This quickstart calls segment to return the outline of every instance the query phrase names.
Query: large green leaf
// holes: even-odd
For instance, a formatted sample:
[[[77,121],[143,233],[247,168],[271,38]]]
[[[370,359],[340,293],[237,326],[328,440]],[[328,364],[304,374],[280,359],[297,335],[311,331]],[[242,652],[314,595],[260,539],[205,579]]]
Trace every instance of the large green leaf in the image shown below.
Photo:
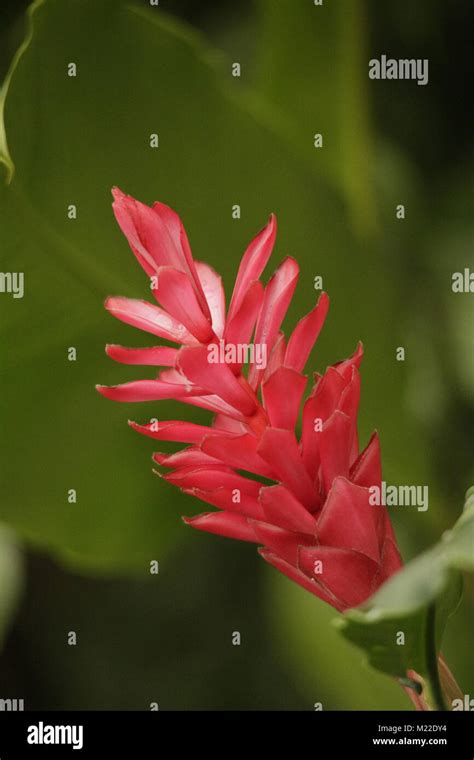
[[[461,570],[474,571],[474,497],[470,490],[464,511],[453,529],[445,534],[441,542],[409,563],[391,579],[363,606],[348,612],[334,622],[345,637],[363,649],[367,654],[370,663],[374,668],[402,679],[406,677],[407,670],[413,669],[429,683],[432,690],[436,692],[438,678],[436,662],[446,622],[459,603],[461,594]]]
[[[0,647],[2,646],[21,596],[24,582],[24,571],[22,554],[16,539],[11,530],[0,524]]]
[[[108,294],[148,297],[148,284],[118,230],[110,208],[110,187],[115,185],[149,203],[158,198],[177,208],[186,224],[195,255],[222,271],[228,291],[244,246],[273,210],[279,216],[280,230],[275,262],[292,253],[302,266],[298,296],[288,316],[291,324],[315,302],[314,277],[321,274],[334,304],[309,372],[348,355],[361,337],[366,346],[362,432],[364,440],[377,423],[393,470],[401,456],[422,478],[419,457],[424,450],[419,431],[412,427],[411,443],[399,447],[399,430],[410,423],[402,402],[405,385],[393,354],[397,343],[396,284],[379,250],[355,240],[340,193],[295,154],[282,135],[281,125],[261,101],[242,96],[228,64],[192,32],[171,20],[157,7],[146,10],[120,0],[46,0],[33,5],[30,33],[10,72],[5,104],[5,127],[13,179],[0,189],[0,214],[3,271],[25,272],[25,294],[23,300],[2,294],[2,418],[6,443],[4,497],[0,516],[28,539],[81,566],[104,570],[146,568],[151,559],[163,559],[174,543],[188,535],[177,516],[198,509],[198,504],[151,476],[150,441],[135,436],[125,424],[128,417],[144,421],[152,416],[208,419],[175,404],[115,405],[96,395],[95,382],[114,384],[138,376],[137,369],[115,365],[102,353],[105,342],[147,345],[152,341],[108,317],[101,304]],[[240,203],[243,218],[234,221],[230,208]],[[67,503],[68,489],[77,489],[77,504]],[[77,362],[67,361],[67,348],[77,348]],[[69,204],[77,205],[77,220],[66,216]],[[159,149],[150,148],[151,133],[159,134]],[[77,77],[66,75],[69,62],[77,65]]]

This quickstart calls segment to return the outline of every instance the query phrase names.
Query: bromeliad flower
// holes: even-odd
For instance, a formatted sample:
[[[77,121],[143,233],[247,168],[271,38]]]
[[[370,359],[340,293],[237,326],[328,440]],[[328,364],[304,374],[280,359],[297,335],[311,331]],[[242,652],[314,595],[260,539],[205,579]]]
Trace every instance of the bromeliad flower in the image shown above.
[[[186,233],[176,212],[158,202],[151,208],[114,189],[115,216],[141,266],[150,278],[158,305],[120,297],[108,298],[106,308],[119,320],[179,345],[133,349],[109,344],[107,354],[118,362],[166,367],[154,380],[140,380],[113,387],[97,386],[105,397],[127,402],[173,399],[212,411],[214,417],[210,427],[177,420],[142,425],[130,423],[134,429],[154,439],[189,444],[175,454],[155,453],[155,462],[169,470],[164,479],[217,509],[185,520],[187,524],[204,531],[256,543],[263,558],[287,576],[340,611],[362,604],[402,564],[386,508],[369,504],[369,488],[382,485],[379,439],[375,432],[364,450],[358,450],[357,419],[360,391],[361,344],[352,357],[328,368],[315,382],[303,404],[301,432],[298,438],[295,431],[307,383],[303,370],[325,320],[329,302],[324,292],[313,310],[301,319],[287,341],[281,328],[296,286],[299,270],[295,259],[285,258],[265,287],[260,280],[274,245],[277,224],[274,216],[248,246],[241,262],[227,313],[222,279],[209,265],[193,260]]]

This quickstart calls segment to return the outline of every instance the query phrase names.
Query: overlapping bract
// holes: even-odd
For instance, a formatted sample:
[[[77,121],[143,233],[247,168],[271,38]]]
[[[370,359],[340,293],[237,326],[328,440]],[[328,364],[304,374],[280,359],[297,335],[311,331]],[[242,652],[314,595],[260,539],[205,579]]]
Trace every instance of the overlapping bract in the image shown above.
[[[216,509],[184,521],[200,530],[256,543],[263,558],[300,585],[341,611],[362,603],[402,564],[386,509],[369,503],[369,487],[382,484],[379,438],[375,433],[364,450],[359,452],[357,428],[362,350],[360,345],[353,356],[328,368],[322,377],[318,375],[303,405],[301,434],[298,440],[295,431],[308,379],[302,372],[328,312],[328,296],[323,293],[314,309],[300,321],[286,342],[281,326],[295,290],[299,270],[295,259],[285,258],[265,287],[260,280],[275,243],[276,221],[274,216],[248,246],[241,262],[227,313],[221,278],[210,266],[193,260],[185,231],[177,213],[159,202],[151,208],[114,189],[115,216],[141,266],[156,285],[152,291],[159,305],[120,297],[108,298],[106,308],[119,320],[179,345],[134,349],[108,345],[107,354],[122,363],[165,367],[154,380],[140,380],[113,387],[97,387],[104,396],[122,402],[174,399],[214,412],[211,427],[175,420],[144,425],[130,423],[136,430],[157,440],[181,442],[189,446],[174,454],[155,453],[155,462],[169,470],[165,479]],[[237,360],[210,362],[209,346],[251,345],[266,347],[267,366],[251,361],[246,370]]]

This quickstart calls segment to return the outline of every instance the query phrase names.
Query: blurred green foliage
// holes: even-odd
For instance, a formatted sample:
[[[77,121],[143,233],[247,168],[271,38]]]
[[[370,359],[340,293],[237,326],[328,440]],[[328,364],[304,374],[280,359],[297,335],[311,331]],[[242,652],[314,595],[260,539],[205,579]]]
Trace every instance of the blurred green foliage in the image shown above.
[[[6,136],[16,173],[0,190],[2,271],[25,271],[25,299],[2,298],[2,349],[3,493],[0,515],[24,540],[85,575],[147,574],[150,560],[157,559],[166,571],[155,582],[82,579],[37,560],[16,633],[41,639],[37,666],[20,681],[37,706],[89,707],[88,661],[102,674],[93,707],[145,707],[151,692],[162,707],[309,707],[317,700],[338,709],[408,706],[405,696],[359,663],[360,657],[326,623],[335,613],[257,562],[253,549],[184,529],[178,515],[197,512],[200,506],[151,475],[151,442],[131,433],[126,418],[179,417],[204,421],[208,417],[173,403],[115,406],[95,394],[95,382],[111,384],[137,377],[137,370],[113,364],[102,352],[105,342],[147,346],[151,340],[109,318],[101,304],[109,293],[146,299],[148,283],[119,232],[110,208],[110,187],[115,184],[144,201],[164,200],[182,215],[195,256],[222,271],[228,292],[242,252],[272,210],[277,213],[280,231],[272,269],[284,255],[294,255],[301,265],[300,285],[287,321],[290,326],[315,302],[314,275],[322,275],[333,306],[307,371],[319,370],[350,353],[360,338],[364,343],[361,441],[377,426],[381,435],[386,480],[397,483],[430,483],[430,512],[394,516],[404,556],[413,556],[453,523],[472,468],[469,446],[473,377],[468,335],[472,332],[472,298],[451,293],[450,274],[468,265],[466,242],[473,228],[467,201],[468,169],[458,178],[455,159],[437,175],[419,135],[425,166],[418,166],[403,136],[387,140],[383,119],[372,117],[394,83],[374,83],[369,92],[366,66],[381,11],[356,0],[319,8],[305,2],[244,3],[237,14],[233,4],[162,2],[158,8],[114,0],[45,0],[34,11],[32,39],[12,72],[5,108]],[[411,131],[416,108],[443,112],[443,96],[405,81],[418,97],[392,109]],[[453,655],[462,669],[469,659],[466,611],[455,618]],[[230,646],[230,632],[245,624],[251,644],[238,650]],[[76,655],[64,645],[66,632],[80,622],[82,633]],[[6,51],[25,26],[20,18],[5,28]],[[176,12],[202,28],[215,44],[166,12]],[[443,12],[438,4],[424,4],[435,30]],[[241,82],[230,75],[241,50],[246,61]],[[187,657],[174,639],[177,628],[185,632]],[[406,203],[407,219],[395,219],[395,204]],[[324,132],[324,150],[313,148],[314,133]],[[22,644],[19,657],[37,651],[38,643]],[[394,360],[398,345],[407,347],[405,364]],[[400,21],[400,48],[412,31]],[[67,362],[67,347],[76,346],[78,361]],[[231,206],[242,206],[242,220],[232,220]],[[160,148],[148,147],[151,133],[159,133]],[[66,501],[69,488],[77,488],[77,505]],[[377,40],[376,50],[384,52],[385,24]],[[67,77],[67,63],[77,63],[77,78]],[[67,658],[69,684],[58,685]],[[77,220],[67,219],[68,204],[77,205]],[[347,672],[360,674],[349,688]],[[155,648],[154,630],[164,631]],[[228,672],[223,663],[236,658]]]
[[[280,121],[287,122],[288,134],[296,149],[319,176],[325,175],[335,183],[347,204],[349,216],[354,227],[366,239],[375,231],[376,217],[371,157],[373,153],[369,123],[368,80],[365,67],[367,43],[366,6],[358,0],[328,4],[319,14],[312,3],[299,3],[296,13],[293,0],[281,0],[276,4],[270,0],[261,0],[262,38],[259,50],[258,88],[278,108]],[[310,150],[316,133],[323,136],[323,149]]]

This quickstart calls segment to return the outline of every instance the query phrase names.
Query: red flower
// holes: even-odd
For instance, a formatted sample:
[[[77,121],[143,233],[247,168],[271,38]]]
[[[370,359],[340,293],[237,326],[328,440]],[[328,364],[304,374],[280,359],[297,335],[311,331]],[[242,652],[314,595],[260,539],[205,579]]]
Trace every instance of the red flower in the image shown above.
[[[361,604],[402,564],[386,508],[369,503],[369,487],[382,485],[379,439],[375,432],[364,451],[359,451],[357,427],[362,349],[361,345],[353,356],[328,368],[316,381],[303,406],[300,440],[294,432],[308,378],[301,373],[325,320],[329,301],[324,292],[313,310],[299,322],[287,341],[280,329],[295,289],[299,271],[296,261],[287,257],[264,288],[259,279],[271,254],[276,234],[275,216],[248,246],[241,263],[227,314],[221,277],[209,266],[193,260],[186,234],[177,213],[159,202],[151,208],[114,189],[116,218],[139,262],[154,284],[153,293],[160,306],[120,297],[108,298],[105,308],[122,321],[180,345],[179,349],[161,346],[137,350],[109,344],[106,353],[118,362],[168,367],[153,380],[140,380],[113,387],[98,386],[100,393],[117,401],[146,401],[171,398],[212,411],[215,415],[211,427],[175,420],[144,425],[130,423],[134,429],[153,438],[190,444],[176,454],[155,453],[155,462],[172,470],[163,477],[183,490],[218,509],[184,520],[197,529],[259,544],[262,557],[300,585],[341,611]]]

